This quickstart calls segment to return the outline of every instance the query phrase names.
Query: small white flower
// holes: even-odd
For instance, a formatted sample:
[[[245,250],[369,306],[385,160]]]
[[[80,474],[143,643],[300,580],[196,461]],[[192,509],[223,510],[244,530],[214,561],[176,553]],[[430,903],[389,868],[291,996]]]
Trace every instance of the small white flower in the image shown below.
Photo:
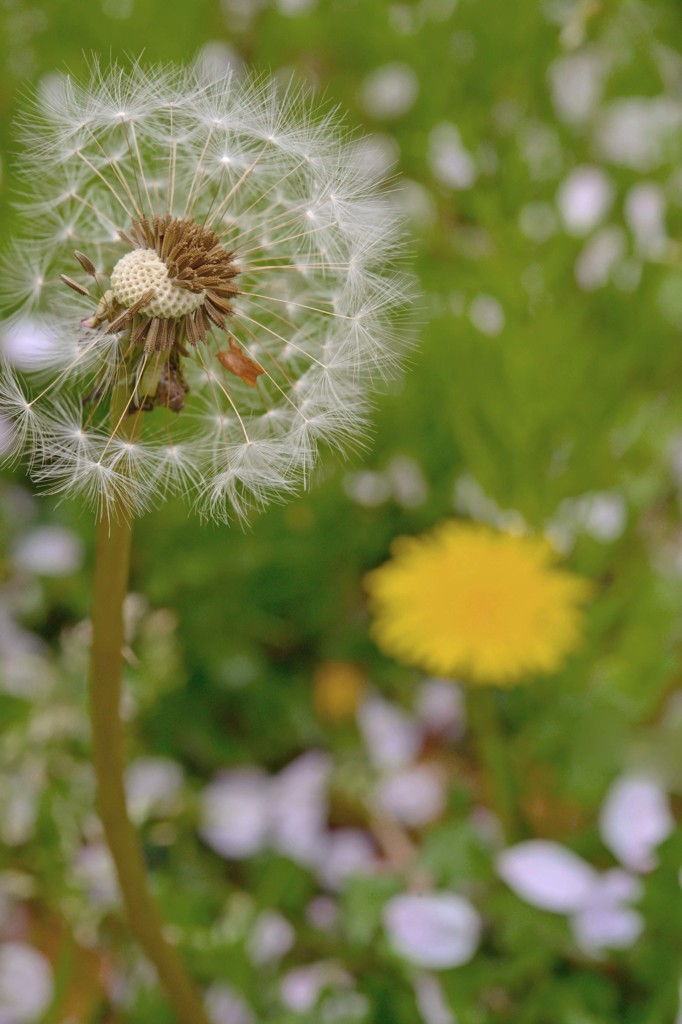
[[[201,513],[224,520],[306,481],[321,442],[344,447],[364,429],[368,388],[375,378],[392,372],[399,360],[399,320],[409,300],[405,280],[389,268],[401,248],[396,213],[330,113],[316,113],[305,94],[291,87],[280,93],[273,81],[209,75],[205,62],[193,68],[94,67],[86,85],[64,76],[43,90],[25,116],[23,174],[29,199],[23,203],[24,231],[4,262],[5,302],[12,312],[0,382],[0,415],[13,420],[17,450],[26,450],[34,475],[51,493],[77,494],[103,512],[123,506],[137,513],[176,492],[191,495]]]
[[[470,961],[477,950],[481,938],[482,923],[476,910],[466,899],[452,893],[440,892],[422,895],[404,894],[396,896],[387,903],[384,909],[384,925],[391,944],[398,954],[410,962],[419,966],[436,970],[457,967]]]

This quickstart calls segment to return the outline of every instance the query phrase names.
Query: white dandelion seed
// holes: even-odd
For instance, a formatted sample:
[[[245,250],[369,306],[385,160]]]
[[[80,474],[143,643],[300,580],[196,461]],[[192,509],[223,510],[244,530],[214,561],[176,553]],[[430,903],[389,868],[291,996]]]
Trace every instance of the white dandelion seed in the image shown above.
[[[14,423],[14,451],[27,452],[33,474],[52,494],[79,495],[101,513],[121,506],[138,514],[173,493],[187,494],[201,514],[225,520],[286,493],[307,480],[321,443],[343,449],[363,434],[372,382],[393,372],[400,362],[411,289],[398,269],[402,243],[395,213],[333,112],[317,113],[304,92],[259,79],[207,78],[205,68],[129,68],[94,66],[85,85],[66,76],[41,92],[23,118],[20,208],[26,228],[3,263],[4,300],[15,340],[29,317],[49,327],[50,351],[36,362],[5,359],[0,376],[0,415]]]

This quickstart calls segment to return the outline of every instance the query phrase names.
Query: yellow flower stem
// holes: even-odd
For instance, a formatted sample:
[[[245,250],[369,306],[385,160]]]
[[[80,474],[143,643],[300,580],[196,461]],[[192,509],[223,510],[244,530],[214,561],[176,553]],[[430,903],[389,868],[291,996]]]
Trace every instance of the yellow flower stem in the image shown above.
[[[514,780],[505,739],[500,722],[494,688],[486,686],[473,686],[468,690],[467,707],[470,728],[480,762],[483,778],[483,795],[500,821],[506,842],[511,843],[517,838],[518,820]]]
[[[178,1020],[184,1024],[209,1024],[200,994],[191,981],[179,953],[164,935],[164,922],[150,893],[141,846],[127,811],[124,783],[124,733],[120,710],[124,636],[123,603],[127,591],[133,520],[123,507],[117,507],[98,524],[92,614],[92,643],[90,669],[90,710],[92,734],[92,755],[97,787],[97,804],[108,846],[113,858],[130,929],[156,970],[159,981]],[[131,438],[137,432],[140,416],[124,416],[130,391],[123,381],[114,390],[110,414],[113,426],[120,421],[119,433]]]

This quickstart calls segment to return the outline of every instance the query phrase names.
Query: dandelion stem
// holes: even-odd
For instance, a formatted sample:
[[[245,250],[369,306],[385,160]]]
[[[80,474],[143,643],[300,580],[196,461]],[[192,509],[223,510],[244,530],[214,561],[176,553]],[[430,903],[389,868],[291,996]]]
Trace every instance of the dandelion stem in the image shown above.
[[[468,717],[483,776],[483,794],[501,823],[506,841],[510,844],[517,837],[518,821],[513,774],[511,768],[507,745],[501,726],[494,688],[479,686],[469,688],[467,702]]]
[[[124,635],[123,602],[127,591],[133,520],[122,507],[100,520],[97,536],[92,617],[93,633],[90,670],[90,709],[92,732],[92,753],[97,785],[98,808],[108,845],[114,861],[130,929],[157,972],[159,981],[181,1024],[209,1024],[201,998],[190,979],[180,956],[164,935],[164,923],[149,890],[142,849],[127,812],[124,784],[124,734],[120,711]],[[117,423],[128,400],[128,383],[121,382],[114,391],[110,416],[113,424]],[[128,417],[121,426],[121,431],[131,436],[139,429],[139,417]]]

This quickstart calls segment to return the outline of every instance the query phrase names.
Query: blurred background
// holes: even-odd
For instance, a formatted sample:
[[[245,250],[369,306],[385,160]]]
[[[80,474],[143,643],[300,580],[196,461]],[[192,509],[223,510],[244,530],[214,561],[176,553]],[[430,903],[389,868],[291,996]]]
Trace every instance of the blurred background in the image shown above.
[[[348,123],[367,132],[365,159],[398,178],[395,199],[409,223],[413,266],[421,281],[420,341],[402,380],[376,399],[372,441],[347,461],[327,458],[307,494],[252,518],[247,529],[200,525],[183,504],[167,504],[137,523],[128,626],[126,713],[130,738],[129,797],[165,916],[208,997],[215,1024],[415,1024],[671,1024],[682,1021],[682,833],[674,822],[682,791],[682,386],[682,167],[682,8],[673,0],[407,0],[195,0],[186,4],[156,0],[2,0],[0,91],[3,236],[12,234],[12,122],[24,92],[55,72],[84,73],[89,53],[202,63],[211,70],[252,68],[302,80],[349,111]],[[41,497],[17,468],[4,471],[0,495],[0,1024],[164,1024],[173,1020],[123,924],[111,867],[94,813],[84,692],[94,523],[77,505]],[[520,811],[519,833],[506,843],[489,808],[466,718],[466,694],[456,681],[426,678],[381,656],[371,641],[362,576],[385,560],[395,536],[420,532],[455,514],[503,528],[544,530],[573,570],[596,582],[582,646],[558,674],[496,695]],[[5,351],[20,361],[16,338],[4,332]]]

